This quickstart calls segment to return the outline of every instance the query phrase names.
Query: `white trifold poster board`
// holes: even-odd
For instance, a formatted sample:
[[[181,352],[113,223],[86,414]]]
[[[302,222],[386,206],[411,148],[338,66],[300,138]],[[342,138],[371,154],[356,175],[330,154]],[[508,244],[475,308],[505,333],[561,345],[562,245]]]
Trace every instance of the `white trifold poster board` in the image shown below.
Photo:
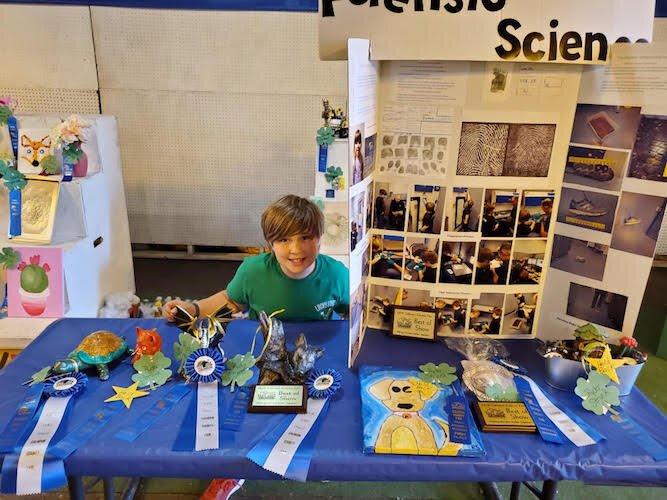
[[[378,61],[369,60],[370,44],[368,40],[349,39],[349,139],[332,147],[348,149],[345,167],[350,237],[350,365],[358,354],[366,328],[391,329],[391,309],[397,305],[437,309],[439,335],[509,338],[569,338],[574,328],[589,321],[601,327],[612,339],[633,334],[665,209],[665,140],[666,89],[658,81],[628,84],[650,60],[650,75],[667,69],[667,60],[654,57],[667,51],[651,44],[615,45],[611,66],[585,67],[581,66],[494,62]]]

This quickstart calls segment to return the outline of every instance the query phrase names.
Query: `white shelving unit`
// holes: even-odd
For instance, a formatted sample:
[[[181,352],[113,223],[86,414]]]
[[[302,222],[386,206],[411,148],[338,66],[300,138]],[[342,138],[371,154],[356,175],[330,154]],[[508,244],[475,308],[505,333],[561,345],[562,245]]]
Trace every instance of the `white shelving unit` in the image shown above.
[[[65,317],[95,317],[106,295],[114,292],[135,290],[134,276],[125,196],[122,178],[120,151],[118,146],[117,125],[114,116],[84,116],[95,125],[96,138],[100,169],[84,178],[76,178],[71,182],[63,182],[61,186],[56,217],[50,246],[62,247],[64,251],[63,270],[65,285]],[[0,348],[17,349],[23,348],[56,318],[5,318],[0,320]],[[7,239],[8,211],[8,192],[3,186],[0,190],[0,247],[20,247],[37,245],[20,243]],[[21,127],[53,126],[63,117],[51,115],[17,115]]]

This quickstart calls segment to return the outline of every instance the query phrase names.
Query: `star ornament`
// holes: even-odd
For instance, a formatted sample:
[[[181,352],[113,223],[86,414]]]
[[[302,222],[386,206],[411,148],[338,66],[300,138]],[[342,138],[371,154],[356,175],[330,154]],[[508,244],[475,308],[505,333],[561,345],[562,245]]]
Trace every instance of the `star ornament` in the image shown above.
[[[591,364],[599,373],[606,375],[616,383],[620,383],[616,372],[616,368],[625,364],[623,360],[611,358],[611,352],[609,346],[606,346],[601,357],[599,358],[586,358],[587,362]]]
[[[144,391],[138,390],[138,382],[136,382],[130,386],[126,388],[121,387],[117,386],[112,386],[113,390],[117,393],[115,395],[103,401],[105,402],[122,401],[126,407],[126,408],[130,408],[132,401],[136,398],[145,396],[149,394],[149,391]]]

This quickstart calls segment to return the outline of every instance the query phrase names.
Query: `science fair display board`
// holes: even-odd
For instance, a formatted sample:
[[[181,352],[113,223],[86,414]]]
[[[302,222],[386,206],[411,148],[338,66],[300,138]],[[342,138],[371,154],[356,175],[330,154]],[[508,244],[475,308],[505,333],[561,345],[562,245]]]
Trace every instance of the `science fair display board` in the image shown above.
[[[494,61],[428,60],[409,60],[402,43],[390,60],[378,60],[380,41],[349,39],[347,50],[349,95],[346,182],[350,231],[350,365],[358,354],[366,327],[393,330],[397,308],[415,308],[433,311],[437,335],[506,338],[568,338],[576,327],[592,321],[613,339],[633,333],[664,212],[664,193],[660,192],[665,163],[655,146],[665,139],[658,102],[666,102],[657,84],[649,97],[643,89],[632,96],[620,95],[641,73],[629,73],[627,59],[635,50],[654,51],[650,44],[609,44],[605,59],[611,59],[611,66],[587,67],[580,96],[581,64],[544,64],[538,59],[508,62],[496,54]],[[629,39],[651,38],[638,16],[627,25]],[[600,29],[609,41],[619,38],[621,30],[579,26],[581,34]],[[614,96],[607,88],[612,75],[626,80],[615,84]],[[458,59],[444,46],[439,58]],[[321,49],[326,20],[321,11]],[[646,55],[639,65],[652,59]]]

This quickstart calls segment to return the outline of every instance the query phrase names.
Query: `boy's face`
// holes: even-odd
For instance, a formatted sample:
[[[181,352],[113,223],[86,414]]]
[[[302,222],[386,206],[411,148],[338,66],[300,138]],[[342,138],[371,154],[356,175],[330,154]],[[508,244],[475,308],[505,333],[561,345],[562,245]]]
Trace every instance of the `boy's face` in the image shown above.
[[[319,251],[319,246],[320,238],[303,234],[300,234],[280,239],[271,243],[271,247],[282,270],[288,277],[296,279],[304,278],[313,272],[315,268],[315,261]]]

